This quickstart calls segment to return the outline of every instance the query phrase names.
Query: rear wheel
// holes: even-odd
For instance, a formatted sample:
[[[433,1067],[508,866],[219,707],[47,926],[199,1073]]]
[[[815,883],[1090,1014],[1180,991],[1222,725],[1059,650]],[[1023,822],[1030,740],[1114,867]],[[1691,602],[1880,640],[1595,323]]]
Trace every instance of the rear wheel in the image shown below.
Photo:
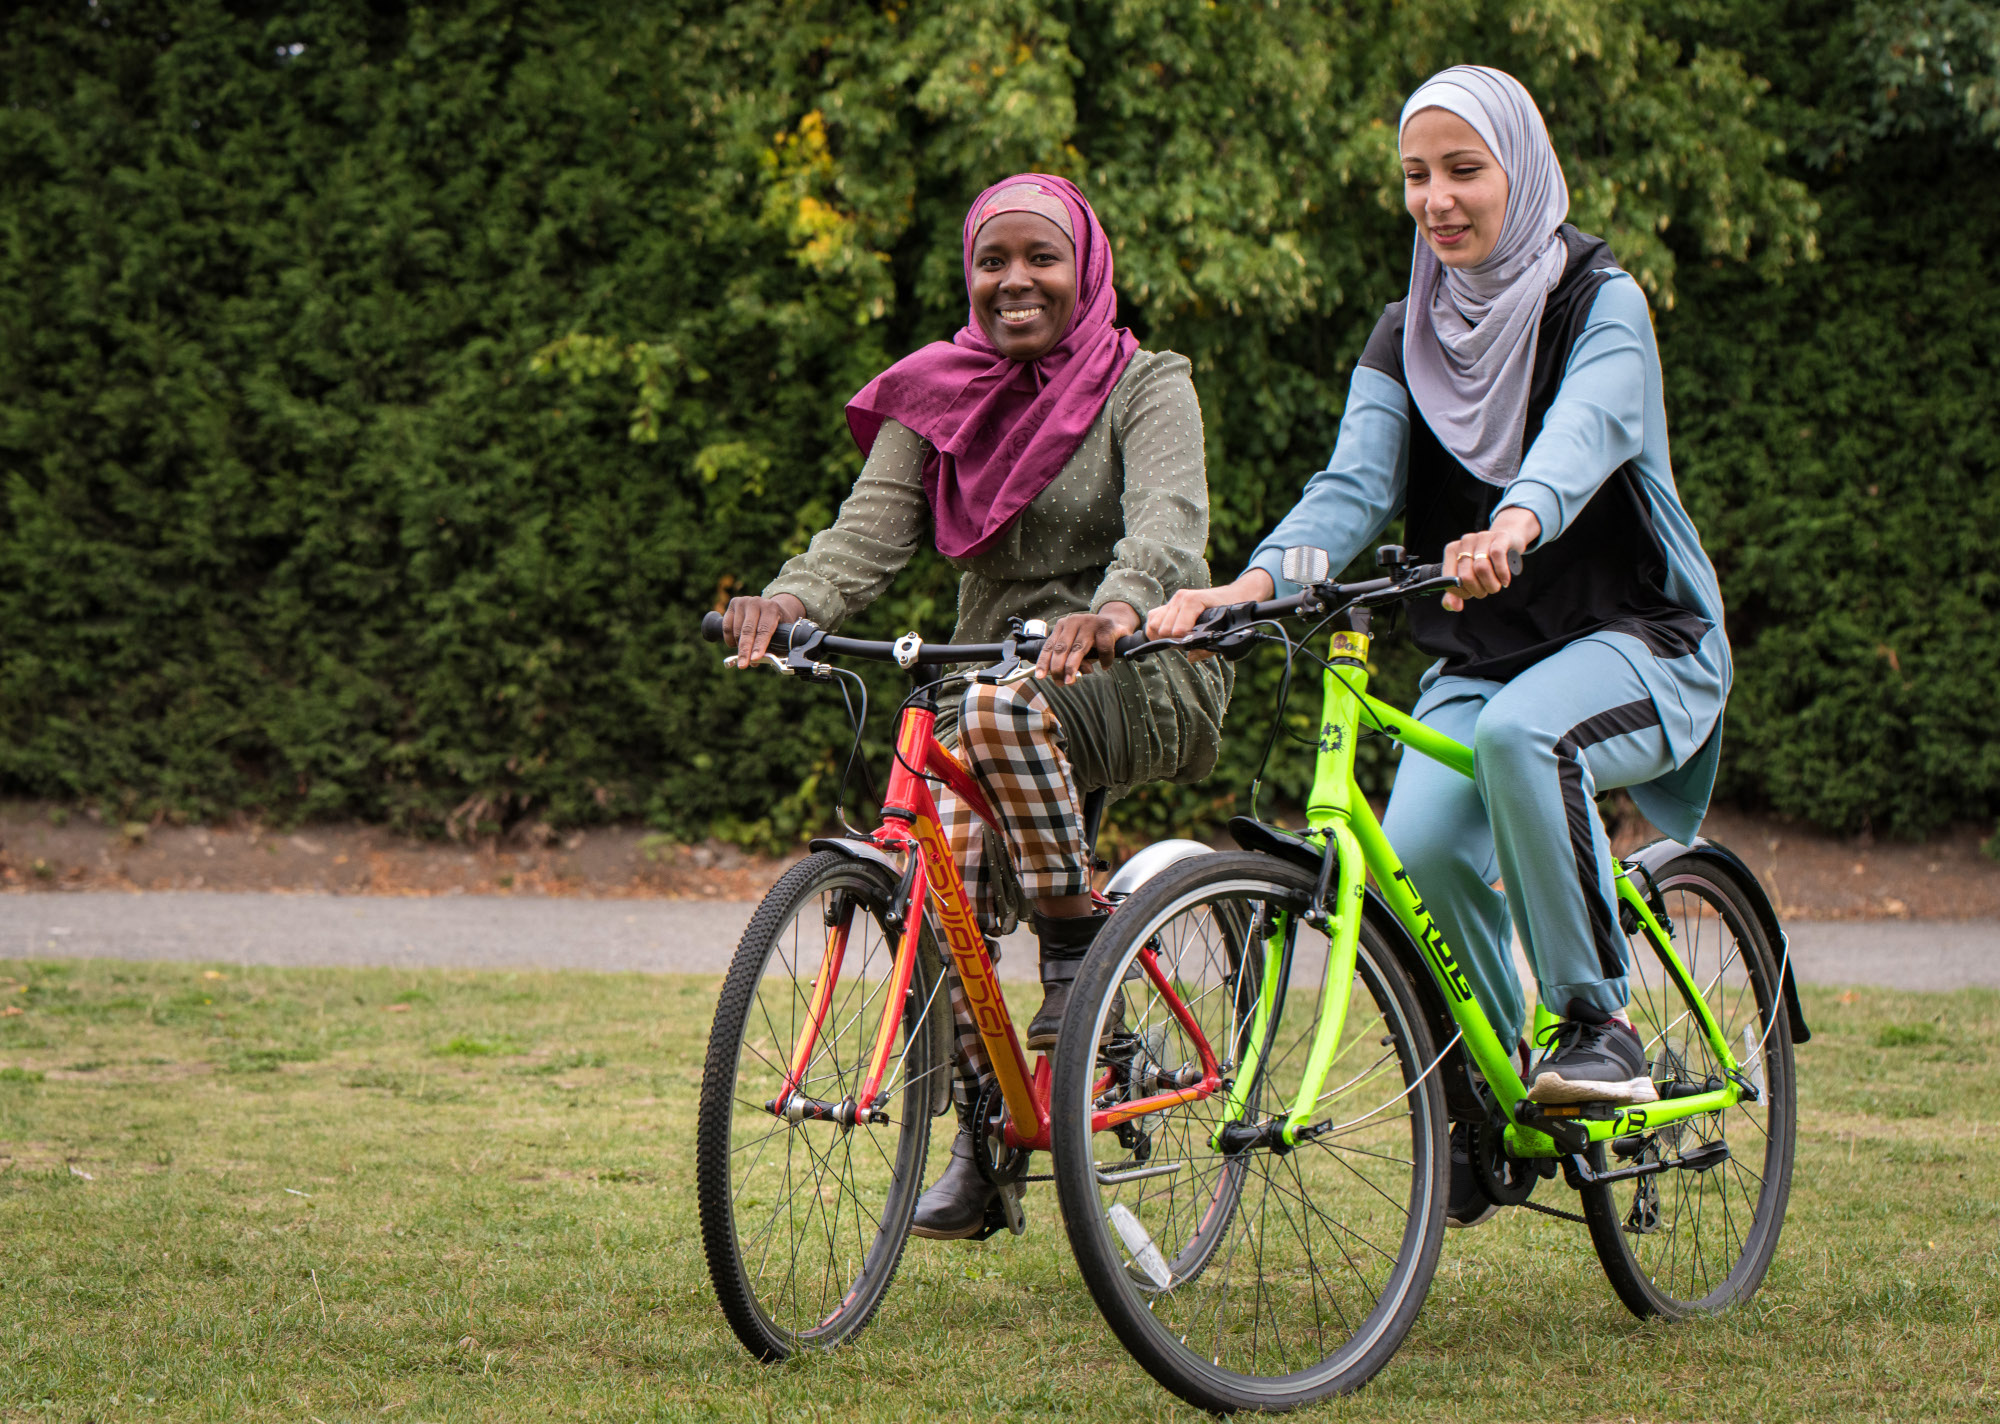
[[[1361,1386],[1392,1357],[1420,1310],[1441,1245],[1448,1159],[1445,1113],[1427,1022],[1383,926],[1365,918],[1354,973],[1324,997],[1328,939],[1301,923],[1314,883],[1309,873],[1267,855],[1220,853],[1187,859],[1163,871],[1118,908],[1080,970],[1056,1053],[1051,1104],[1054,1171],[1068,1234],[1089,1290],[1122,1343],[1162,1386],[1205,1410],[1288,1409]],[[1280,1019],[1240,1120],[1247,1127],[1285,1114],[1299,1089],[1325,1001],[1345,1004],[1346,1019],[1311,1122],[1320,1132],[1290,1149],[1213,1146],[1227,1119],[1225,1092],[1092,1132],[1093,1115],[1198,1081],[1202,1063],[1194,1034],[1150,980],[1124,985],[1128,1029],[1099,1044],[1124,974],[1148,946],[1228,1079],[1243,1071],[1262,980],[1266,929],[1289,924],[1294,936]]]
[[[698,1199],[706,1255],[719,1302],[736,1335],[755,1356],[768,1360],[839,1344],[867,1324],[897,1271],[921,1182],[932,1116],[948,1103],[950,1009],[939,962],[925,931],[882,1084],[885,1119],[854,1121],[854,1100],[864,1082],[889,986],[895,944],[886,924],[896,880],[887,868],[826,851],[800,862],[773,887],[746,928],[720,997],[705,1064],[697,1138]],[[809,1018],[828,941],[845,925],[847,936],[817,1039],[798,1092],[818,1107],[773,1113]]]
[[[1793,1047],[1776,954],[1736,877],[1709,858],[1690,855],[1677,858],[1655,874],[1677,953],[1757,1095],[1730,1108],[1615,1141],[1609,1167],[1719,1158],[1705,1169],[1673,1168],[1620,1183],[1584,1188],[1581,1200],[1594,1245],[1618,1297],[1637,1315],[1679,1318],[1722,1311],[1757,1291],[1777,1247],[1788,1198],[1796,1130]],[[1685,992],[1669,972],[1664,958],[1643,932],[1632,939],[1629,1012],[1663,1096],[1722,1083],[1722,1069]]]

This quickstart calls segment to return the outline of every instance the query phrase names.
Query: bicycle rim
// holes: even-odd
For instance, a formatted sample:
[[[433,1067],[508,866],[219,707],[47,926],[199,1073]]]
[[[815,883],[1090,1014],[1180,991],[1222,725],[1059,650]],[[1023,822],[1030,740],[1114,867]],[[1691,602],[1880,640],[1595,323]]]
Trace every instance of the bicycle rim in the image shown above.
[[[1607,1162],[1612,1167],[1675,1161],[1707,1145],[1726,1143],[1728,1159],[1705,1171],[1674,1169],[1582,1193],[1594,1245],[1619,1296],[1636,1315],[1675,1318],[1724,1310],[1756,1292],[1776,1251],[1789,1192],[1796,1123],[1792,1045],[1775,956],[1745,897],[1727,873],[1703,860],[1683,856],[1656,875],[1677,952],[1746,1076],[1759,1087],[1758,1100],[1618,1140]],[[1720,1083],[1722,1071],[1687,997],[1668,974],[1663,959],[1642,932],[1631,942],[1630,1018],[1644,1040],[1653,1078],[1669,1097],[1674,1087]]]
[[[1203,1409],[1286,1409],[1361,1386],[1393,1355],[1422,1304],[1443,1235],[1444,1115],[1427,1025],[1380,926],[1364,922],[1339,1048],[1312,1119],[1327,1131],[1285,1153],[1256,1148],[1227,1157],[1210,1144],[1224,1120],[1224,1095],[1134,1120],[1146,1143],[1089,1131],[1090,1114],[1171,1086],[1199,1061],[1191,1040],[1152,984],[1124,985],[1129,1028],[1096,1050],[1096,1034],[1063,1036],[1054,1077],[1056,1172],[1066,1224],[1092,1294],[1127,1348],[1167,1388]],[[1119,909],[1084,967],[1070,1014],[1103,1029],[1122,973],[1149,944],[1230,1078],[1244,1058],[1263,957],[1244,932],[1277,911],[1298,917],[1310,897],[1310,877],[1264,856],[1223,854],[1192,860],[1163,873]],[[1327,938],[1299,924],[1282,1017],[1243,1120],[1282,1116],[1295,1097],[1321,1013]],[[1136,1041],[1145,1073],[1119,1062]],[[1119,1179],[1152,1166],[1161,1175]]]
[[[878,1307],[898,1266],[918,1192],[939,1085],[949,1073],[933,1025],[951,1014],[935,954],[922,944],[884,1081],[887,1121],[844,1126],[835,1120],[791,1120],[771,1113],[810,1015],[814,989],[833,922],[851,902],[845,949],[800,1092],[829,1105],[852,1101],[862,1087],[889,986],[894,944],[884,922],[894,882],[886,870],[823,852],[796,865],[770,892],[744,933],[721,996],[706,1060],[697,1143],[698,1188],[705,1249],[719,1302],[740,1340],[759,1358],[778,1360],[798,1351],[832,1348],[863,1327]]]

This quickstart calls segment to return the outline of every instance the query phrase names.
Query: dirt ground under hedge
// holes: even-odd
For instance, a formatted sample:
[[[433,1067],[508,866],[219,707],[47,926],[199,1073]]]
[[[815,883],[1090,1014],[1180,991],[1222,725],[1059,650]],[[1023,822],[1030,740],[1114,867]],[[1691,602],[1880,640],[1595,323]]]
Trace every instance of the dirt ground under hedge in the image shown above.
[[[412,839],[369,825],[319,825],[291,831],[250,823],[212,827],[112,822],[88,811],[17,802],[0,804],[0,891],[19,893],[90,889],[259,891],[418,896],[456,894],[751,900],[759,897],[791,860],[754,856],[721,842],[681,845],[631,826],[553,835],[541,831],[473,844]],[[1712,812],[1704,833],[1742,854],[1773,892],[1784,915],[1806,919],[1913,918],[2000,919],[2000,863],[1983,854],[1979,829],[1966,828],[1913,845],[1833,836],[1794,823],[1722,809]],[[1628,808],[1614,830],[1620,851],[1652,838],[1654,832]]]

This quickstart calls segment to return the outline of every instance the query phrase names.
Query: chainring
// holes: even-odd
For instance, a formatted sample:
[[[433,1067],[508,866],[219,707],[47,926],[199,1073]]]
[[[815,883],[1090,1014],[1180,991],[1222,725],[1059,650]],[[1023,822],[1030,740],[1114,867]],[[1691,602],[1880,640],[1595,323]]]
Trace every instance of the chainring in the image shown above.
[[[1471,1164],[1477,1184],[1487,1199],[1499,1206],[1519,1206],[1527,1201],[1541,1176],[1541,1170],[1534,1160],[1515,1157],[1506,1152],[1504,1128],[1489,1122],[1473,1124],[1470,1147]]]

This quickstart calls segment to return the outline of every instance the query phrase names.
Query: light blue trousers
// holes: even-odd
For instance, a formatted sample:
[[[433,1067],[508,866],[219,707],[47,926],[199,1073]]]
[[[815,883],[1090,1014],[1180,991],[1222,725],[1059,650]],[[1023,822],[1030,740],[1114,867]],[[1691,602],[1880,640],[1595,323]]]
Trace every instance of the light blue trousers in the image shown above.
[[[1626,1006],[1627,945],[1617,922],[1609,842],[1593,799],[1603,792],[1652,780],[1672,769],[1673,761],[1653,703],[1622,650],[1584,639],[1504,683],[1462,678],[1440,678],[1414,708],[1419,721],[1475,748],[1475,780],[1405,749],[1383,827],[1504,1043],[1522,1034],[1527,1006],[1510,954],[1509,912],[1537,978],[1540,1001],[1562,1016],[1573,998],[1606,1012]]]

